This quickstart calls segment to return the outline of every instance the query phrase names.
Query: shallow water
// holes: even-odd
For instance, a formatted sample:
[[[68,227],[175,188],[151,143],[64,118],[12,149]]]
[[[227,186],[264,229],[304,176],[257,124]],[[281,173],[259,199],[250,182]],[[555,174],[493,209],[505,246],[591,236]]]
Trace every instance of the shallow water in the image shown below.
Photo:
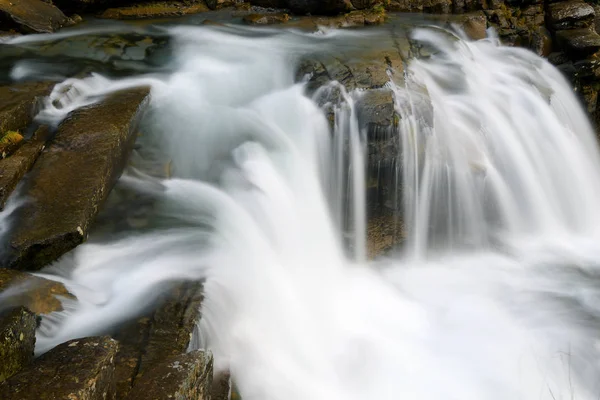
[[[7,65],[14,80],[53,75],[56,57],[77,57],[80,71],[97,69],[104,74],[66,82],[77,89],[65,94],[59,84],[37,121],[57,124],[69,111],[97,100],[96,96],[139,84],[152,86],[151,102],[131,168],[123,177],[90,240],[41,274],[62,281],[79,300],[62,313],[41,322],[36,349],[40,353],[70,338],[101,333],[140,313],[168,282],[184,279],[205,280],[205,297],[200,324],[202,340],[214,354],[217,369],[229,368],[244,399],[508,399],[590,399],[598,397],[599,350],[596,334],[599,327],[598,210],[594,206],[600,185],[599,156],[593,133],[569,86],[552,66],[528,52],[501,47],[493,37],[473,44],[451,35],[434,36],[430,31],[417,31],[414,38],[430,43],[434,56],[409,62],[404,86],[392,85],[401,119],[396,133],[403,142],[401,177],[409,238],[402,254],[371,261],[364,260],[364,200],[365,134],[358,127],[354,104],[360,93],[348,93],[332,134],[324,112],[305,93],[304,83],[296,83],[295,66],[303,56],[317,52],[356,51],[389,37],[385,30],[304,32],[262,29],[178,26],[160,30],[164,44],[138,60],[107,59],[94,47],[82,54],[71,43],[89,46],[89,37],[111,40],[112,34],[86,34],[53,41],[51,37],[16,39],[10,50],[26,49],[47,62],[30,65],[27,57]],[[128,64],[120,71],[114,60]],[[129,218],[138,223],[115,224]]]

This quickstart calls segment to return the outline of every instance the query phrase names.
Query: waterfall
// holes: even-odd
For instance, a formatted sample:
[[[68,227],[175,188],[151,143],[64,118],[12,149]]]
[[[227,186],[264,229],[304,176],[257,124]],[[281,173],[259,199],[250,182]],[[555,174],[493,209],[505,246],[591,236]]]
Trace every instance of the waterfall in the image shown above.
[[[79,300],[57,315],[42,321],[37,340],[38,353],[73,337],[96,334],[135,315],[152,301],[161,285],[171,281],[206,279],[198,341],[214,352],[216,369],[229,369],[244,400],[322,400],[413,399],[417,400],[594,399],[599,396],[600,254],[597,237],[600,169],[594,134],[569,85],[550,64],[525,50],[504,47],[493,37],[475,43],[427,30],[416,30],[413,37],[432,48],[431,57],[409,61],[405,86],[392,86],[400,119],[396,133],[402,143],[402,195],[409,235],[405,255],[365,261],[364,134],[359,130],[354,101],[361,93],[344,93],[332,132],[323,111],[306,94],[304,83],[294,83],[293,67],[302,54],[370,37],[362,32],[327,32],[316,35],[262,30],[243,36],[215,27],[170,27],[174,56],[166,71],[116,80],[97,75],[57,86],[38,120],[56,124],[72,109],[95,102],[101,94],[139,85],[151,85],[151,103],[139,142],[147,166],[172,163],[171,179],[156,178],[142,168],[121,178],[120,187],[153,198],[150,228],[125,234],[93,237],[41,274],[63,282]]]

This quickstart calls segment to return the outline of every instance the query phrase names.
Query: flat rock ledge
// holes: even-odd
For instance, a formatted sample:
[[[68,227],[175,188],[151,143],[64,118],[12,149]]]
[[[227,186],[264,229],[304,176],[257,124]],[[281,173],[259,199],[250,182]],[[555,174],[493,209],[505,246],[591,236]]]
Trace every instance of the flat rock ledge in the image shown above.
[[[121,174],[135,142],[137,134],[137,124],[149,94],[148,87],[117,92],[95,105],[74,111],[60,125],[55,135],[36,161],[27,178],[23,193],[28,199],[27,203],[19,208],[13,230],[10,234],[8,254],[2,262],[4,267],[23,270],[37,270],[58,258],[81,243],[86,239],[90,226],[109,193]]]
[[[91,337],[82,339],[76,339],[60,345],[35,360],[32,366],[14,375],[7,380],[0,384],[0,398],[7,400],[27,400],[66,399],[89,400],[116,400],[116,392],[114,378],[114,368],[115,356],[118,349],[118,342],[108,337]]]

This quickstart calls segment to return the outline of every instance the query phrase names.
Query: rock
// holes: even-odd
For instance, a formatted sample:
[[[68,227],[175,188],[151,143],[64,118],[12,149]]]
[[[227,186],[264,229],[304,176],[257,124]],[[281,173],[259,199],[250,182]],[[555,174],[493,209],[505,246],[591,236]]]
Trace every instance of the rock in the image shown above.
[[[154,2],[138,4],[132,6],[126,7],[110,8],[99,14],[99,18],[112,19],[136,19],[173,17],[204,12],[210,11],[204,3],[185,3],[172,1],[170,2]]]
[[[586,28],[579,29],[558,31],[556,34],[556,39],[561,49],[570,57],[575,60],[580,60],[600,50],[600,36],[596,32]]]
[[[422,12],[440,14],[448,14],[452,12],[452,0],[390,0],[389,4],[386,8],[390,11],[399,12]],[[457,11],[461,12],[468,11],[468,7],[464,7]]]
[[[146,347],[140,363],[138,378],[142,376],[160,362],[168,357],[181,354],[188,349],[196,324],[200,317],[200,307],[203,297],[201,284],[196,282],[186,282],[180,284],[163,296],[161,305],[153,314]]]
[[[240,1],[232,0],[206,0],[206,3],[208,7],[212,10],[218,9],[220,8],[232,6],[239,2]]]
[[[40,99],[48,95],[55,84],[51,82],[27,82],[0,87],[0,136],[9,131],[18,131],[23,132],[31,124],[34,114],[36,108]]]
[[[460,27],[470,39],[474,40],[485,39],[487,36],[487,19],[485,14],[480,11],[480,12],[462,15],[461,18]]]
[[[531,50],[540,56],[544,57],[548,57],[552,50],[552,42],[550,33],[543,27],[539,27],[531,32],[531,41],[530,46]]]
[[[290,9],[293,13],[300,14],[333,15],[352,11],[354,8],[350,0],[284,0],[285,8]]]
[[[0,160],[9,156],[20,147],[23,143],[23,136],[17,131],[6,131],[0,137]]]
[[[37,160],[29,175],[25,193],[30,200],[18,210],[16,227],[9,237],[10,246],[3,263],[11,268],[22,269],[39,269],[84,241],[91,224],[121,173],[135,141],[138,116],[148,95],[148,88],[123,91],[112,95],[97,104],[75,111],[60,125],[54,138]]]
[[[388,211],[382,215],[371,216],[368,220],[367,229],[367,253],[369,260],[385,254],[399,245],[406,239],[406,232],[401,219],[399,215]]]
[[[551,27],[555,30],[583,28],[588,27],[593,23],[595,16],[595,12],[593,7],[583,1],[577,0],[572,0],[549,4],[548,9],[548,18]]]
[[[19,306],[24,306],[36,314],[48,314],[52,312],[63,310],[61,298],[74,298],[61,283],[39,277],[15,270],[4,269],[0,269],[0,312],[9,308]]]
[[[177,285],[161,297],[158,307],[154,312],[129,323],[119,329],[113,337],[119,341],[121,345],[117,358],[116,375],[118,397],[123,398],[129,393],[133,385],[149,371],[159,365],[167,358],[180,355],[188,350],[196,324],[200,317],[200,306],[203,298],[200,283],[186,282]]]
[[[0,385],[0,398],[7,400],[35,400],[66,399],[89,400],[116,400],[115,394],[114,373],[114,359],[119,346],[116,341],[108,337],[92,337],[72,340],[56,347],[35,360],[31,367],[13,376]]]
[[[367,128],[367,132],[371,134],[370,136],[376,136],[376,131],[392,127],[394,123],[395,113],[393,95],[390,89],[385,89],[369,90],[364,92],[356,104],[359,124],[363,127]]]
[[[226,372],[218,372],[213,374],[213,378],[211,390],[211,400],[229,400],[231,396],[231,385],[230,374],[227,370]]]
[[[27,366],[32,363],[34,354],[36,322],[36,315],[23,307],[6,310],[0,314],[0,361],[0,384]],[[0,395],[2,399],[6,398]]]
[[[282,13],[284,14],[251,14],[244,17],[243,20],[246,23],[252,25],[266,25],[279,24],[283,23],[288,22],[290,18],[288,14]]]
[[[198,350],[189,353],[170,357],[163,361],[142,377],[135,385],[126,400],[145,400],[149,399],[158,400],[178,399],[183,400],[196,400],[209,399],[213,376],[213,359],[210,353]]]
[[[31,139],[26,141],[17,151],[8,158],[0,161],[0,210],[2,210],[9,196],[23,177],[32,167],[36,160],[43,150],[47,139],[50,135],[46,126],[39,128],[35,133]]]
[[[64,26],[69,24],[68,18],[56,7],[49,3],[44,2],[40,0],[0,0],[0,23],[2,23],[3,29],[10,28],[27,33],[51,33]]]

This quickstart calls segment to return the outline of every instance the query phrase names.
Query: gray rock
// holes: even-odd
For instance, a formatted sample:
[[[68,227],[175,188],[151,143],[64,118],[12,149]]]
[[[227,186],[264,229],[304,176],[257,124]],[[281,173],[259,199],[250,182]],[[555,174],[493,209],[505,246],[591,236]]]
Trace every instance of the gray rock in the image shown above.
[[[60,125],[52,142],[39,157],[30,173],[25,192],[30,200],[19,210],[14,231],[10,233],[10,246],[3,262],[7,267],[19,269],[38,269],[42,267],[83,242],[94,219],[122,171],[135,141],[138,116],[149,93],[147,88],[115,93],[96,105],[75,111]]]
[[[27,366],[32,363],[33,359],[35,342],[36,316],[30,311],[23,307],[17,307],[0,313],[0,361],[0,382],[4,381]],[[1,395],[2,392],[0,388],[0,398],[9,400]]]
[[[137,381],[126,400],[166,400],[170,399],[187,400],[197,400],[210,399],[213,376],[213,359],[211,354],[203,351],[198,350],[192,352],[167,358]]]
[[[107,337],[92,337],[90,338],[77,339],[61,344],[35,360],[32,366],[14,375],[9,379],[0,384],[0,397],[4,400],[43,400],[66,399],[89,400],[116,400],[114,377],[114,360],[119,345],[116,341]]]
[[[556,38],[559,45],[570,58],[574,60],[578,60],[583,59],[592,54],[600,50],[600,36],[594,31],[587,28],[583,28],[579,29],[558,31],[556,34]]]
[[[550,4],[548,8],[548,16],[551,27],[556,30],[583,28],[590,26],[593,22],[595,17],[595,12],[593,7],[583,1],[577,0],[567,1]]]

